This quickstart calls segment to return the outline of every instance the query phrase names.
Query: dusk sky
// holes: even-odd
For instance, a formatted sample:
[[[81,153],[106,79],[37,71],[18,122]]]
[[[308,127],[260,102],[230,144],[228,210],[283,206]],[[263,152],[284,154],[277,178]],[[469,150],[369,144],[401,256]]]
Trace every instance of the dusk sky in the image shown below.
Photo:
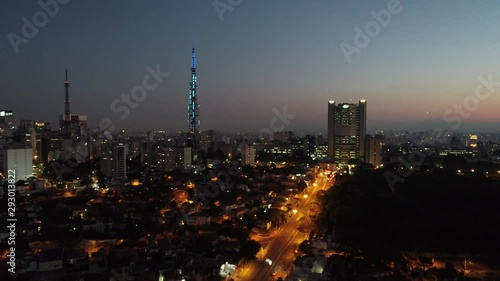
[[[12,109],[17,119],[33,119],[52,122],[52,128],[56,129],[58,117],[64,110],[64,70],[68,68],[70,81],[71,113],[88,115],[91,127],[96,128],[98,118],[110,118],[117,127],[132,130],[168,129],[187,131],[187,109],[193,34],[198,58],[197,65],[201,130],[213,129],[228,132],[256,132],[269,126],[275,108],[297,115],[285,128],[301,132],[326,132],[328,101],[348,102],[366,98],[368,111],[368,129],[400,129],[425,130],[437,127],[451,130],[453,122],[443,122],[443,114],[457,104],[472,100],[480,77],[493,76],[492,81],[500,81],[500,1],[422,1],[400,0],[399,14],[392,14],[390,22],[348,61],[340,48],[342,41],[354,46],[355,26],[363,30],[374,18],[370,11],[386,10],[389,0],[373,1],[334,1],[330,0],[298,1],[244,0],[220,18],[212,1],[121,1],[73,0],[59,7],[59,11],[26,43],[20,43],[16,54],[7,34],[12,32],[22,37],[23,16],[33,23],[33,14],[42,10],[37,1],[8,0],[2,2],[0,33],[1,78],[0,83],[0,109]],[[123,120],[110,108],[111,102],[143,82],[147,65],[171,73]],[[500,88],[500,84],[490,97],[479,101],[477,109],[469,111],[470,115],[457,130],[498,131]],[[220,4],[239,1],[220,0]]]

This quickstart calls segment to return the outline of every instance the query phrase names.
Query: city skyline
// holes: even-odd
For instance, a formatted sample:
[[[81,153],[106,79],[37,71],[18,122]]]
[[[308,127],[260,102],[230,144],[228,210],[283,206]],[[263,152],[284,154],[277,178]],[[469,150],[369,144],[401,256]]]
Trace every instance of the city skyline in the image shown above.
[[[269,120],[274,117],[273,109],[281,110],[286,107],[288,113],[298,115],[284,129],[302,132],[326,132],[327,111],[324,105],[327,100],[369,100],[367,131],[396,129],[429,130],[437,127],[451,131],[498,131],[496,124],[500,116],[495,107],[500,98],[495,91],[497,76],[496,50],[500,43],[494,39],[495,8],[500,4],[493,1],[474,3],[459,2],[452,6],[441,3],[400,1],[391,19],[367,45],[347,58],[340,47],[343,43],[355,46],[356,28],[363,28],[381,11],[386,9],[391,1],[344,3],[324,1],[283,6],[261,1],[244,1],[221,17],[212,4],[189,1],[182,3],[124,3],[119,15],[109,16],[115,5],[109,3],[101,4],[93,22],[81,16],[96,8],[97,4],[71,1],[59,7],[58,12],[26,43],[19,43],[17,55],[7,35],[0,46],[5,62],[0,68],[5,75],[0,88],[9,98],[2,103],[2,109],[13,109],[16,119],[33,119],[50,122],[54,130],[64,109],[64,89],[61,85],[66,67],[71,73],[71,112],[89,116],[89,128],[96,128],[98,119],[110,118],[117,127],[135,131],[160,130],[185,131],[186,104],[189,91],[190,51],[194,35],[199,56],[198,65],[200,113],[203,118],[201,132],[210,129],[232,132],[256,132],[269,126]],[[170,73],[123,121],[111,108],[112,103],[141,83],[148,67]],[[36,3],[7,3],[9,14],[0,30],[5,34],[22,34],[23,16],[32,21],[34,13],[43,9]],[[487,100],[479,100],[478,106],[462,115],[454,111],[457,104],[465,105],[475,93],[478,86],[489,80],[493,90]],[[256,14],[262,17],[262,21],[254,22]],[[450,110],[448,122],[442,116]],[[383,62],[384,68],[373,67]],[[483,17],[481,22],[474,20],[479,16]],[[87,41],[92,33],[92,43]]]
[[[6,0],[1,9],[0,72],[0,200],[4,208],[0,213],[0,280],[38,281],[42,280],[297,281],[309,280],[500,281],[500,230],[491,223],[500,219],[500,51],[498,0],[468,1],[395,0],[305,1],[227,0],[142,1],[52,0],[22,1]]]

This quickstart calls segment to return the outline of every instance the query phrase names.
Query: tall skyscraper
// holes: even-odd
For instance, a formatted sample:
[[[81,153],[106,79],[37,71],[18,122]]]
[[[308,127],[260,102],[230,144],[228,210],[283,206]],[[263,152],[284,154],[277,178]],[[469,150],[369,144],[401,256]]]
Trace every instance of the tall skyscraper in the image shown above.
[[[336,163],[339,164],[345,164],[351,159],[355,159],[364,160],[365,148],[366,122],[366,100],[360,100],[358,104],[348,103],[342,103],[338,104],[333,101],[329,101],[328,106],[328,157]]]
[[[126,179],[127,175],[126,160],[127,149],[125,144],[121,143],[106,142],[101,148],[101,157],[100,164],[101,170],[105,175],[114,179]]]
[[[26,147],[21,144],[19,146],[15,146],[8,148],[6,148],[3,154],[3,170],[6,175],[8,170],[16,170],[16,180],[25,180],[29,177],[33,176],[33,151],[31,147]]]
[[[48,152],[50,144],[50,134],[51,130],[49,122],[43,122],[32,120],[20,120],[20,124],[18,128],[17,134],[17,138],[19,142],[27,146],[32,148],[33,152],[32,153],[34,162],[41,162],[47,160]]]
[[[255,166],[255,162],[256,150],[253,144],[244,144],[242,148],[242,164],[245,165]]]
[[[64,106],[65,104],[64,114],[61,121],[60,122],[60,126],[62,130],[65,134],[69,134],[70,132],[71,121],[70,110],[69,88],[69,85],[68,74],[67,70],[66,68],[64,85],[65,91],[65,97]]]
[[[195,48],[192,48],[192,56],[191,75],[190,90],[189,94],[188,115],[188,135],[190,146],[192,147],[193,157],[197,158],[196,157],[199,147],[199,128],[200,124],[199,113],[199,105],[197,99],[198,94],[197,85],[196,62],[196,55]]]

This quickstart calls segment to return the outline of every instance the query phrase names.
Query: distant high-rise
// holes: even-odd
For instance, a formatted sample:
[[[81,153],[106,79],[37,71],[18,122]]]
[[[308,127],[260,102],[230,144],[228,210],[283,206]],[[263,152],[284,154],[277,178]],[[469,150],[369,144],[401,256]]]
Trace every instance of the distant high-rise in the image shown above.
[[[276,131],[278,132],[274,132],[273,137],[274,140],[285,143],[291,138],[294,137],[295,133],[292,131]]]
[[[67,70],[66,68],[64,86],[65,90],[64,113],[63,117],[61,121],[61,129],[62,129],[64,133],[69,134],[70,132],[71,121],[70,110],[69,86],[68,74]]]
[[[0,113],[0,138],[5,137],[12,137],[14,129],[15,129],[13,111],[11,110],[1,110]]]
[[[20,143],[32,148],[32,153],[34,162],[39,162],[47,160],[48,152],[50,145],[51,130],[49,122],[43,122],[32,120],[20,120],[16,138]]]
[[[191,76],[190,89],[189,93],[188,116],[188,130],[190,145],[192,148],[193,156],[196,157],[199,147],[199,128],[200,124],[199,113],[199,105],[197,99],[198,94],[197,85],[196,62],[196,55],[195,48],[192,48],[192,55]]]
[[[127,149],[125,144],[121,143],[106,142],[101,148],[101,157],[100,164],[101,170],[103,174],[114,179],[126,179],[127,175],[126,170],[126,161]]]
[[[329,101],[328,106],[328,157],[336,163],[339,164],[345,164],[351,159],[355,159],[364,160],[365,148],[366,122],[366,100],[360,100],[358,104],[348,103],[342,103],[338,104],[333,101]]]
[[[251,144],[245,144],[243,145],[242,154],[242,164],[245,165],[255,166],[255,161],[256,151],[255,147]]]
[[[379,167],[382,163],[382,152],[383,140],[383,136],[379,135],[369,136],[371,135],[366,135],[365,144],[366,142],[365,149],[365,162],[370,164],[374,166],[375,167]]]
[[[21,146],[7,148],[4,150],[3,157],[3,170],[5,174],[10,170],[16,170],[15,180],[25,180],[29,177],[33,176],[33,151],[31,147],[26,147],[23,145],[19,145]]]

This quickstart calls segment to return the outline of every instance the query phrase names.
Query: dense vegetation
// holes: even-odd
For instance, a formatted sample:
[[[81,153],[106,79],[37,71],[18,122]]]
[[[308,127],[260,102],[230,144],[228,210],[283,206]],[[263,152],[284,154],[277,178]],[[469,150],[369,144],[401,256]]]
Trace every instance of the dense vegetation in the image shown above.
[[[383,170],[358,172],[355,176],[338,178],[333,188],[329,189],[321,199],[323,208],[317,221],[321,234],[332,234],[334,241],[361,249],[374,251],[399,250],[476,254],[483,253],[500,253],[500,230],[497,226],[500,216],[500,182],[477,177],[459,176],[442,171],[413,175],[396,184],[394,192],[389,188]]]

